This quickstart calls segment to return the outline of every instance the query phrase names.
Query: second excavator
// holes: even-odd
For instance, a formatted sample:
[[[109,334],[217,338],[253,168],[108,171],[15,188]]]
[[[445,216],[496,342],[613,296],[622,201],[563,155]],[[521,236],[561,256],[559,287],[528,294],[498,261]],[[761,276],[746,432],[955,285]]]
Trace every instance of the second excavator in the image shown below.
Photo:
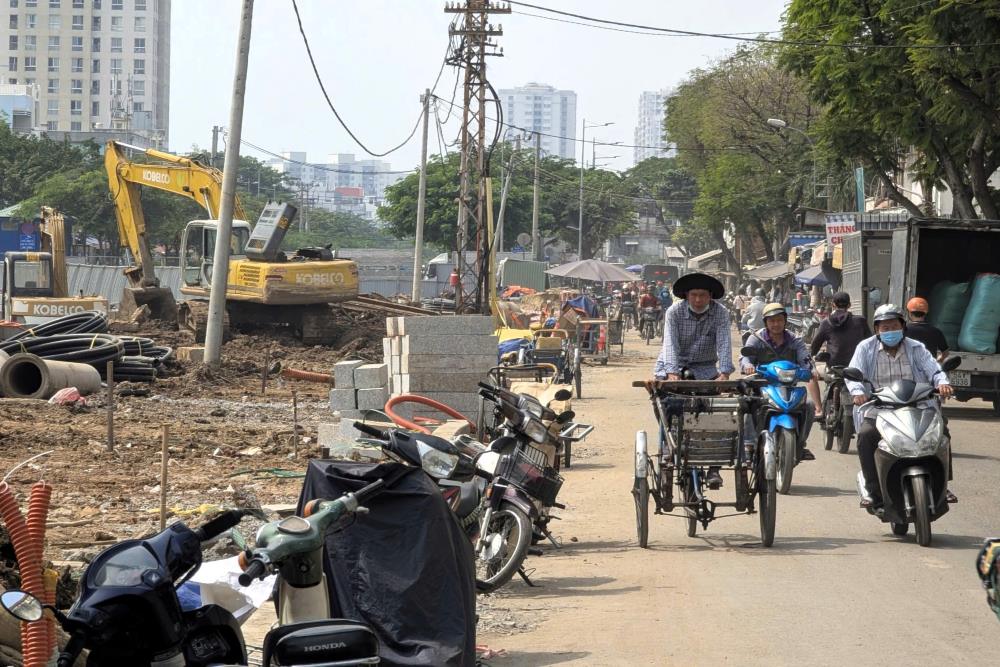
[[[147,304],[154,319],[176,322],[194,332],[199,343],[204,339],[218,223],[215,219],[221,207],[222,172],[191,158],[113,141],[107,143],[104,158],[121,241],[131,253],[134,264],[125,271],[129,283],[122,298],[121,309],[128,312]],[[297,210],[289,204],[268,204],[252,230],[237,199],[230,246],[226,298],[228,326],[245,330],[266,324],[282,324],[291,327],[305,344],[329,344],[337,334],[329,304],[352,299],[358,295],[358,270],[355,261],[335,258],[329,248],[305,248],[290,254],[280,250],[281,242]],[[190,221],[183,230],[179,255],[182,279],[181,294],[188,298],[178,306],[170,289],[161,285],[154,271],[153,259],[140,198],[140,186],[147,186],[182,196],[204,207],[210,219]],[[136,151],[160,162],[138,163],[127,159],[124,150]]]

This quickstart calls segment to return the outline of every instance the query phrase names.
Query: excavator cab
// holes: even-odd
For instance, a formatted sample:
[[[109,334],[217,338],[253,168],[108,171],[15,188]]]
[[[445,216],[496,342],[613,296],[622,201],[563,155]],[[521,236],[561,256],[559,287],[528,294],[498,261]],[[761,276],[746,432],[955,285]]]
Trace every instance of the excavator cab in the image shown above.
[[[184,251],[180,257],[182,275],[185,286],[208,288],[211,283],[218,224],[216,220],[196,220],[188,223],[183,233],[181,246]],[[234,219],[230,245],[230,259],[244,259],[251,231],[249,223]]]

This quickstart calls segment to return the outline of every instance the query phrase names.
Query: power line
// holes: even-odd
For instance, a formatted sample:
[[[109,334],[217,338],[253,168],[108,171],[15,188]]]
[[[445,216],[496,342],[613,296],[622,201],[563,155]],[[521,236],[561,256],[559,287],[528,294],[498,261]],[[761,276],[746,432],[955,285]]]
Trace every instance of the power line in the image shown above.
[[[712,38],[743,42],[775,44],[796,46],[827,48],[862,49],[910,49],[935,50],[968,47],[993,47],[1000,46],[1000,42],[971,44],[870,44],[853,42],[849,43],[840,43],[790,40],[762,37],[750,37],[721,33],[711,33],[655,26],[598,18],[537,5],[517,0],[509,0],[509,4],[525,7],[558,15],[605,25],[664,33],[681,36],[691,36]]]
[[[242,138],[241,143],[259,152],[289,163],[297,164],[310,167],[310,168],[327,172],[358,175],[397,175],[414,173],[415,170],[379,171],[355,171],[332,168],[325,165],[313,163],[292,159],[254,144]]]
[[[303,26],[301,17],[296,0],[291,0],[301,36],[304,43],[311,66],[320,89],[330,109],[341,126],[360,148],[373,157],[384,157],[400,149],[410,142],[415,135],[422,119],[423,109],[418,116],[409,135],[398,145],[384,152],[374,152],[365,145],[347,125],[332,102],[320,75],[307,37]],[[446,64],[444,60],[434,83],[435,89]]]

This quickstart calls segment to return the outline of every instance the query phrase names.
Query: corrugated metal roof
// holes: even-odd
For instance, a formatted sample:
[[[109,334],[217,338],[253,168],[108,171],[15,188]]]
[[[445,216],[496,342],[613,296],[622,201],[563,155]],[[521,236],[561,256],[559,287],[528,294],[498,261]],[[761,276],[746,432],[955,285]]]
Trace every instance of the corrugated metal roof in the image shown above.
[[[781,261],[773,261],[746,271],[746,275],[755,280],[773,280],[794,273],[789,267],[787,262]]]

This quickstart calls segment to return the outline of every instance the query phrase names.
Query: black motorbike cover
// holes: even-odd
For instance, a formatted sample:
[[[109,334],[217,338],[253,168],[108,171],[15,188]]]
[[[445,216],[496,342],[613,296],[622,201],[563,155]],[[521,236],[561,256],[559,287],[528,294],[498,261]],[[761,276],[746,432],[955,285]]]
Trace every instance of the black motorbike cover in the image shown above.
[[[433,481],[422,470],[395,463],[367,464],[313,460],[309,465],[299,502],[299,510],[313,498],[332,499],[378,479],[387,479],[386,488],[365,503],[371,511],[343,530],[327,535],[324,567],[330,589],[332,616],[369,623],[381,642],[380,656],[384,665],[470,666],[475,666],[475,576],[472,547]]]

